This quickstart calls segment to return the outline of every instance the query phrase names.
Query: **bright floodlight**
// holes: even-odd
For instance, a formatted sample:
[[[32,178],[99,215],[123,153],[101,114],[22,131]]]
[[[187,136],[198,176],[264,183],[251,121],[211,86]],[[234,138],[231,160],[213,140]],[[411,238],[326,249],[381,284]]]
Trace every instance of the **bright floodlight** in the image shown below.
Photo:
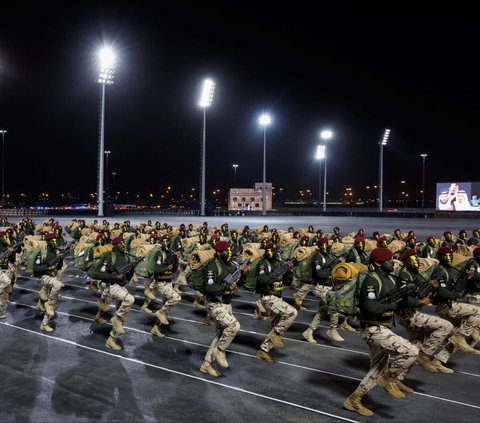
[[[318,160],[324,159],[325,157],[325,145],[319,145],[317,146],[316,157],[314,157]]]
[[[332,131],[328,130],[325,130],[321,131],[320,135],[323,140],[329,140],[333,135]]]
[[[261,115],[258,121],[262,126],[266,126],[270,124],[271,122],[271,118],[268,114],[264,114],[262,115]]]
[[[203,85],[201,96],[200,100],[199,105],[204,108],[211,106],[213,98],[215,84],[212,80],[208,79],[205,79]]]
[[[383,145],[387,145],[387,143],[390,133],[390,129],[385,129],[384,135],[382,140],[381,143]]]
[[[100,73],[98,82],[104,84],[113,84],[113,81],[116,64],[116,56],[112,49],[108,48],[104,48],[99,52],[100,64]]]

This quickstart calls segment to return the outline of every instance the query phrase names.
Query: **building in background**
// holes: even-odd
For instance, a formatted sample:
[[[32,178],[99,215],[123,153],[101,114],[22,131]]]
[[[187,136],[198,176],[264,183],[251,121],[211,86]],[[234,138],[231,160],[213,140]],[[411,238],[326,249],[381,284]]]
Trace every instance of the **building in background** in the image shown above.
[[[263,182],[255,183],[254,188],[233,188],[229,190],[228,210],[235,211],[262,211],[262,190]],[[266,211],[272,210],[272,183],[266,183]]]

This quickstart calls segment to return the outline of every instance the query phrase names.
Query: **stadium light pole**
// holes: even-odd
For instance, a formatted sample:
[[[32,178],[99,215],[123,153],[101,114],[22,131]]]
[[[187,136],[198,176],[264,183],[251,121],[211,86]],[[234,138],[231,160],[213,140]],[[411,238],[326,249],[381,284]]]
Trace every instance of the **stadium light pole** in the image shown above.
[[[115,188],[116,190],[115,182],[116,172],[113,172],[111,173],[112,177],[112,189],[114,193],[113,200],[115,203]]]
[[[3,129],[0,130],[0,131],[2,134],[2,188],[1,205],[3,208],[4,204],[5,193],[4,186],[4,162],[5,164],[4,156],[5,158],[4,149],[4,141],[5,133],[7,133],[7,130]]]
[[[236,174],[238,166],[238,164],[233,164],[232,166],[234,170],[234,189],[236,186]]]
[[[331,139],[333,135],[332,131],[328,130],[322,130],[320,134],[321,139],[324,140],[324,182],[323,203],[323,212],[326,212],[327,198],[326,200],[327,186],[327,158],[326,149],[327,141]]]
[[[384,134],[382,139],[379,143],[380,147],[379,166],[379,211],[382,212],[383,210],[383,147],[388,144],[387,143],[388,139],[390,135],[390,129],[385,129]]]
[[[318,145],[317,148],[316,154],[316,158],[319,162],[319,184],[318,205],[320,209],[322,206],[321,202],[322,196],[322,186],[321,181],[322,177],[321,166],[321,160],[325,158],[325,145]]]
[[[106,177],[105,182],[105,197],[106,203],[108,206],[109,202],[109,156],[111,152],[110,150],[107,150],[104,152],[106,157],[105,170]]]
[[[424,153],[420,154],[420,156],[421,157],[422,157],[423,166],[422,167],[422,209],[424,209],[425,201],[424,203],[425,195],[424,193],[425,189],[425,161],[428,154]]]
[[[99,152],[98,156],[99,160],[98,175],[97,174],[98,184],[98,216],[100,217],[104,216],[104,134],[105,104],[105,99],[106,85],[110,85],[113,84],[116,62],[116,56],[112,49],[106,47],[100,50],[99,54],[100,62],[100,71],[99,78],[97,82],[101,84],[100,124],[99,139]]]
[[[258,120],[259,124],[263,126],[264,139],[263,150],[263,174],[262,195],[262,216],[266,216],[266,128],[271,122],[271,117],[267,114],[262,114]]]
[[[201,195],[200,214],[201,216],[205,216],[205,187],[206,165],[206,109],[211,106],[213,99],[215,84],[211,79],[204,79],[203,86],[199,103],[199,106],[203,108],[203,124],[202,149],[201,176],[201,182],[200,191]]]

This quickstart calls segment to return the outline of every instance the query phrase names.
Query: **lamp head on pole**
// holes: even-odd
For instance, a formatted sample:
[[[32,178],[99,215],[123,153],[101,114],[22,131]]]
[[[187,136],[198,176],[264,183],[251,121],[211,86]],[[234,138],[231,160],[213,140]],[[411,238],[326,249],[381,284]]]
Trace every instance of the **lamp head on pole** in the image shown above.
[[[316,154],[315,158],[318,160],[324,159],[325,157],[325,145],[318,145],[317,148]]]
[[[424,153],[422,154],[419,155],[424,159],[429,155]]]
[[[321,139],[325,141],[327,141],[332,138],[333,134],[333,132],[329,130],[322,130],[320,134]]]
[[[213,99],[215,84],[214,80],[209,79],[205,79],[203,83],[202,91],[201,96],[199,103],[199,106],[203,108],[210,107],[212,103]]]
[[[383,137],[381,141],[381,145],[383,146],[387,145],[387,142],[390,135],[391,130],[389,129],[385,129],[385,131]]]
[[[258,120],[259,124],[265,127],[271,123],[271,119],[270,115],[266,114],[262,114],[259,118]]]
[[[102,84],[107,85],[113,84],[114,75],[115,71],[117,58],[114,52],[111,48],[106,47],[101,49],[99,53],[100,63],[100,72],[98,82]]]
[[[238,164],[233,164],[232,167],[236,170],[237,167],[238,169]]]

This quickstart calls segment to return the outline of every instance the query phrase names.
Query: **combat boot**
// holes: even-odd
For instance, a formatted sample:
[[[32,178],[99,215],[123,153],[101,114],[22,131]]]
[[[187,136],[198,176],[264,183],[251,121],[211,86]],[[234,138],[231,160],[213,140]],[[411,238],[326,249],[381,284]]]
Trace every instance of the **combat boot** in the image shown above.
[[[124,334],[125,332],[123,324],[123,319],[120,317],[116,315],[111,319],[111,322],[115,331],[118,333],[116,334]]]
[[[464,336],[458,333],[456,333],[450,337],[448,341],[453,345],[460,350],[464,352],[471,352],[474,350],[466,341]]]
[[[356,332],[356,329],[349,324],[349,319],[347,318],[346,317],[340,326],[340,329],[350,332]]]
[[[110,335],[106,342],[106,344],[105,344],[107,348],[112,349],[117,351],[122,349],[122,347],[118,344],[116,343],[114,338],[111,336]]]
[[[149,308],[148,307],[149,304],[146,300],[141,307],[140,311],[145,313],[148,314],[153,314],[153,311]]]
[[[203,295],[200,294],[199,296],[198,293],[195,297],[194,301],[192,305],[196,308],[205,308],[205,306],[201,303],[203,299]]]
[[[4,310],[1,310],[0,313],[0,319],[2,319],[2,320],[6,318],[6,315]]]
[[[283,348],[284,346],[283,342],[280,335],[275,331],[272,331],[270,335],[269,336],[270,339],[274,345],[275,346],[279,348]]]
[[[294,307],[298,310],[307,310],[305,309],[307,308],[302,305],[303,301],[303,299],[299,296],[296,294],[294,294]]]
[[[55,307],[51,304],[48,302],[46,302],[45,305],[45,311],[48,316],[53,317],[55,313]]]
[[[139,280],[137,275],[134,273],[130,281],[130,285],[135,286],[138,284],[138,280]]]
[[[396,383],[400,391],[402,391],[406,393],[414,393],[414,389],[406,385],[401,381],[397,379]]]
[[[398,386],[397,385],[397,379],[392,378],[387,372],[383,375],[378,378],[377,383],[377,384],[383,388],[393,397],[399,399],[405,398],[405,394],[399,390]]]
[[[344,401],[343,405],[345,409],[356,412],[364,416],[372,416],[375,414],[371,410],[363,406],[361,402],[363,396],[357,389]]]
[[[179,284],[178,285],[178,280],[177,282],[174,286],[173,288],[178,294],[182,294],[182,291]]]
[[[156,316],[163,325],[168,325],[170,324],[167,318],[167,317],[166,313],[162,310],[158,310],[155,314]]]
[[[160,328],[158,324],[155,324],[151,330],[151,332],[154,336],[161,337],[159,338],[165,337],[165,334],[161,332]]]
[[[156,298],[154,293],[150,288],[150,282],[145,282],[144,285],[144,293],[147,298],[151,300],[155,300]]]
[[[208,362],[204,360],[200,368],[200,371],[203,373],[208,374],[212,376],[217,377],[221,376],[221,373],[217,370],[212,367],[211,363]]]
[[[263,315],[256,309],[255,309],[253,314],[253,318],[257,320],[265,320],[269,317]]]
[[[95,316],[94,321],[100,324],[106,324],[107,322],[106,320],[102,318],[103,313],[99,310]]]
[[[48,300],[48,292],[46,287],[42,287],[39,292],[39,296],[41,300],[45,302],[46,301]]]
[[[315,339],[313,337],[313,330],[310,328],[309,328],[301,334],[309,343],[315,344],[317,343]]]
[[[433,373],[437,373],[438,372],[437,368],[433,365],[431,360],[429,356],[423,352],[421,350],[417,358],[417,360],[418,364],[423,367],[426,371]]]
[[[213,355],[215,359],[221,367],[226,368],[230,367],[229,366],[229,365],[226,358],[225,351],[224,351],[217,347],[216,346],[213,350]]]
[[[261,314],[266,313],[266,310],[260,298],[256,302],[256,308]]]
[[[105,312],[110,310],[110,308],[105,299],[99,298],[96,303],[100,309],[101,310]]]
[[[54,331],[54,330],[55,329],[48,325],[50,324],[44,324],[42,323],[40,327],[40,331],[41,330],[45,332],[50,333]]]
[[[261,349],[260,348],[256,355],[256,358],[267,362],[273,362],[275,361],[268,353]]]
[[[449,374],[454,373],[454,370],[444,366],[442,362],[438,359],[434,358],[431,362],[434,367],[440,372]]]
[[[330,328],[326,333],[330,338],[338,342],[340,342],[344,341],[344,338],[340,336],[336,328]]]

